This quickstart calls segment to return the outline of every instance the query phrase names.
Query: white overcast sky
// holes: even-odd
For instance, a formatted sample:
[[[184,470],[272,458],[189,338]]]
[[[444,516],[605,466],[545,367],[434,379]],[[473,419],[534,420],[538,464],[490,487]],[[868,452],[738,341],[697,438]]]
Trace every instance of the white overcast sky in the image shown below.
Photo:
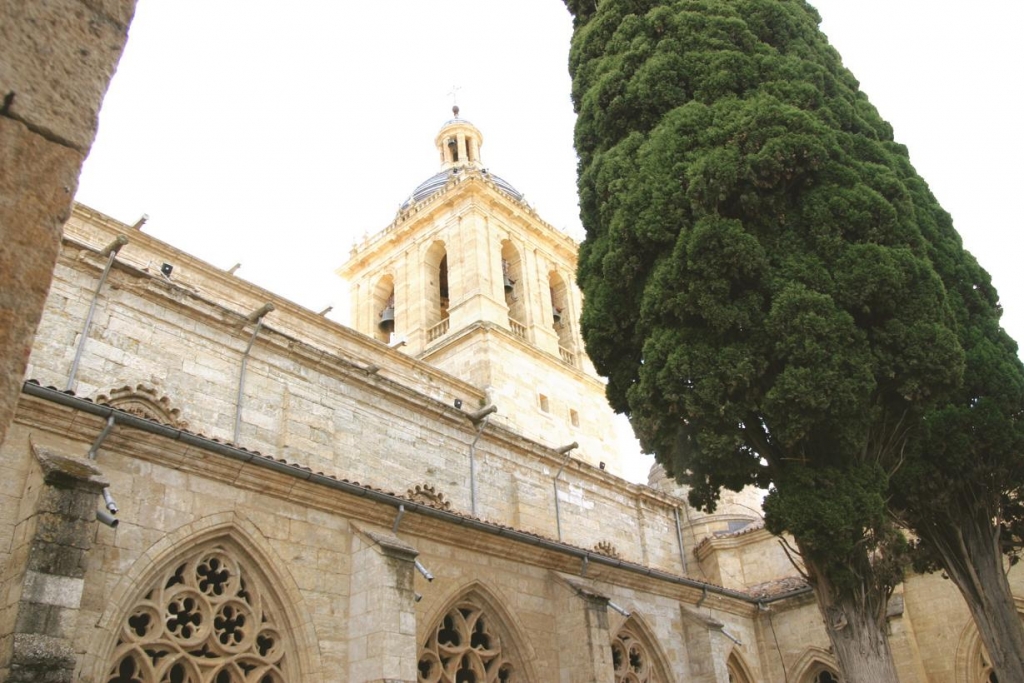
[[[316,311],[333,304],[332,318],[345,322],[348,299],[345,286],[332,272],[346,260],[353,240],[385,228],[413,187],[439,169],[432,138],[450,114],[454,84],[463,116],[482,129],[485,165],[520,189],[547,222],[580,238],[567,61],[572,21],[561,0],[305,0],[289,3],[260,0],[139,0],[128,44],[101,111],[99,134],[82,173],[77,200],[130,224],[146,212],[149,233],[225,269],[242,262],[236,274]],[[1024,4],[1017,0],[817,0],[823,30],[911,154],[911,160],[949,213],[968,247],[992,275],[1005,307],[1003,325],[1018,341],[1024,340],[1024,293],[1020,249],[1024,213],[1016,205],[1024,191],[1024,116],[1021,110]]]

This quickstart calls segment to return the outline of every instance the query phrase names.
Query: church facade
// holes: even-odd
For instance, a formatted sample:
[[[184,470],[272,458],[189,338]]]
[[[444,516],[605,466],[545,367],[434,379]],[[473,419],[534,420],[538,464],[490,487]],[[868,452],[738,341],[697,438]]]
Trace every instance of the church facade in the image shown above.
[[[574,283],[576,244],[539,218],[516,188],[482,164],[482,132],[456,113],[435,138],[441,169],[413,191],[390,226],[355,246],[339,273],[352,283],[352,328],[337,324],[105,215],[78,205],[69,222],[16,415],[0,453],[0,680],[116,683],[375,682],[827,683],[838,680],[815,600],[778,544],[760,525],[756,493],[729,495],[715,515],[698,514],[657,467],[646,486],[621,479],[625,449],[616,439],[600,379],[586,357],[577,325],[582,301]],[[989,679],[983,652],[963,601],[949,582],[934,574],[909,578],[893,599],[887,620],[901,679],[907,682],[980,683]],[[1024,594],[1020,567],[1009,579]]]

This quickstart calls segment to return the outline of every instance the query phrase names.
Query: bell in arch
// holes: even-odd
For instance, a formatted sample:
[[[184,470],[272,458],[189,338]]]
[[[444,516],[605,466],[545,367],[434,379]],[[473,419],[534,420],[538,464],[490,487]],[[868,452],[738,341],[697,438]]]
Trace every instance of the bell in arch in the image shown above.
[[[511,265],[508,260],[502,259],[502,268],[504,292],[507,294],[513,292],[515,281],[510,276]]]
[[[395,327],[395,317],[394,304],[390,303],[380,312],[378,327],[384,333],[389,334],[393,332]]]
[[[552,308],[553,314],[553,320],[554,324],[561,324],[561,309],[553,306]]]

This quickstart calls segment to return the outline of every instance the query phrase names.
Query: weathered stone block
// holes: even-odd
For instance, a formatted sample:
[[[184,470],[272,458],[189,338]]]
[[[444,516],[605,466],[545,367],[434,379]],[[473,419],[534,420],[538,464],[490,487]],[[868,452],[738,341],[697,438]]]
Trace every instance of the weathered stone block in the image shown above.
[[[83,577],[85,572],[85,550],[42,540],[37,538],[33,542],[28,554],[27,568],[40,573],[77,578]]]
[[[3,95],[15,94],[8,108],[9,115],[26,123],[34,130],[45,136],[82,152],[87,152],[95,136],[98,110],[127,39],[128,22],[134,11],[134,0],[43,0],[35,2],[4,0],[0,5],[0,44],[4,53],[0,63],[0,89]]]
[[[0,444],[3,439],[17,399],[36,328],[40,319],[58,249],[61,226],[68,216],[81,164],[84,158],[82,153],[48,141],[30,132],[26,126],[0,115],[0,213],[0,359]],[[0,0],[0,98],[9,90],[7,75],[8,59],[18,52],[16,46],[7,44],[12,8],[32,4],[6,0]]]
[[[90,535],[96,520],[89,522],[82,520],[72,520],[62,515],[46,512],[38,516],[38,526],[35,537],[39,541],[82,549],[88,549],[90,542]]]
[[[25,575],[22,596],[22,603],[36,603],[44,605],[53,605],[66,608],[77,609],[79,605],[84,585],[83,580],[79,578],[63,577],[50,575],[32,571],[28,571]]]
[[[75,611],[60,606],[36,604],[30,609],[19,610],[15,624],[16,633],[31,634],[39,634],[59,638],[71,638],[75,635],[72,631],[76,621]]]
[[[71,681],[75,663],[75,655],[68,641],[39,634],[14,634],[9,673],[7,679],[8,683],[65,683]]]

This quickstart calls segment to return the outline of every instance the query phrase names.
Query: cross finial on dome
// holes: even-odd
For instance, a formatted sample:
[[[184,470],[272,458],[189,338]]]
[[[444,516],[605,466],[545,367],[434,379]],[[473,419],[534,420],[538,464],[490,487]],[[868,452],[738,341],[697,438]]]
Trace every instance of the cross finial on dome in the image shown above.
[[[453,101],[453,106],[452,110],[456,118],[458,118],[458,111],[459,111],[457,102],[458,92],[462,89],[461,86],[453,85],[452,90],[447,94],[452,97]]]

